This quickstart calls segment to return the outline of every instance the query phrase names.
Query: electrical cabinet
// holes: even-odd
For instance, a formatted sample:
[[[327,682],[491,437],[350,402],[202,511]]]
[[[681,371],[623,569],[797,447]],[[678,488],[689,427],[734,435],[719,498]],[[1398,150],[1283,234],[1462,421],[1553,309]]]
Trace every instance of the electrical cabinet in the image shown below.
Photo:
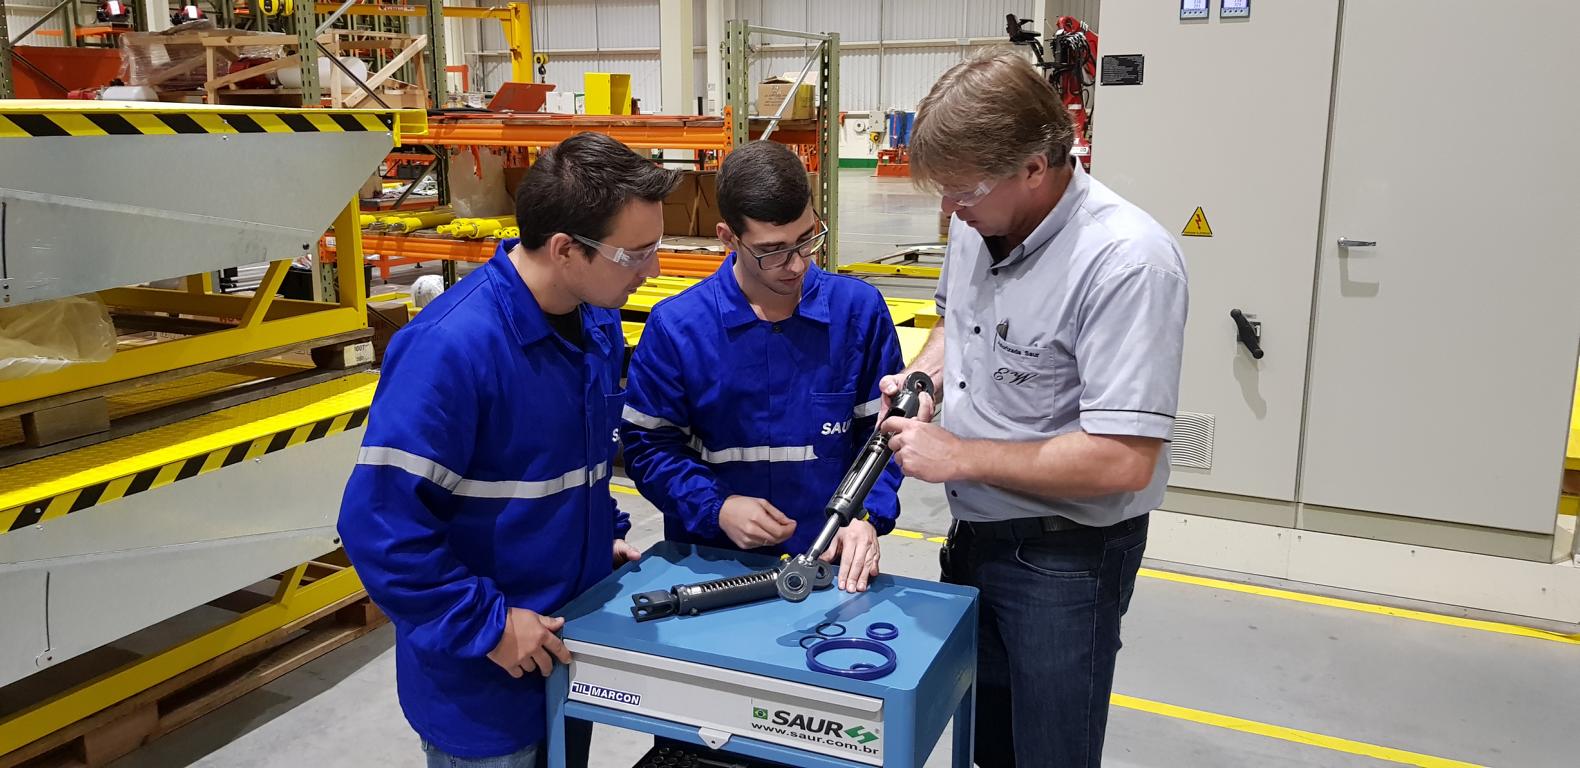
[[[1109,0],[1105,5],[1100,52],[1145,56],[1141,85],[1099,86],[1092,174],[1153,216],[1166,228],[1181,234],[1200,208],[1211,236],[1181,236],[1191,290],[1180,403],[1182,428],[1174,435],[1172,484],[1181,487],[1289,501],[1295,498],[1307,356],[1339,0],[1265,3],[1250,23],[1188,23],[1155,2]],[[1232,310],[1237,308],[1260,325],[1263,358],[1257,361],[1238,340]]]
[[[1145,56],[1141,85],[1098,85],[1092,174],[1180,233],[1201,207],[1212,236],[1181,236],[1191,280],[1191,302],[1172,483],[1175,487],[1296,503],[1306,510],[1326,509],[1551,537],[1580,341],[1580,253],[1570,224],[1580,212],[1580,147],[1571,128],[1580,122],[1580,92],[1562,79],[1580,70],[1580,50],[1567,38],[1580,24],[1580,4],[1547,0],[1489,7],[1469,0],[1320,0],[1258,4],[1254,17],[1182,21],[1168,3],[1110,0],[1104,5],[1103,54]],[[1232,308],[1259,322],[1261,360],[1237,341]]]

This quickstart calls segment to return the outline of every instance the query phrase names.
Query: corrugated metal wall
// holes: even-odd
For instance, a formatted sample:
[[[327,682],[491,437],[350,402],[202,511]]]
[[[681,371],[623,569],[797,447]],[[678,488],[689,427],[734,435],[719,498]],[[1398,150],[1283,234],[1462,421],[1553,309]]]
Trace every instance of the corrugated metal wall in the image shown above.
[[[807,0],[804,23],[793,28],[819,32],[839,32],[842,43],[877,41],[882,40],[882,17],[884,0]],[[888,0],[891,6],[895,0]]]
[[[737,15],[761,26],[841,34],[843,49],[841,72],[841,107],[848,111],[913,109],[939,75],[984,43],[1004,39],[1005,14],[1032,17],[1037,0],[736,0]],[[618,71],[632,74],[634,94],[642,101],[644,111],[692,111],[695,105],[660,105],[658,0],[537,0],[533,1],[534,47],[550,56],[548,80],[579,88],[584,71]],[[798,48],[778,49],[791,40],[779,38],[764,41],[777,47],[761,52],[752,69],[754,77],[799,70],[806,57]],[[1095,19],[1098,0],[1052,0],[1054,13]],[[501,59],[486,57],[482,82],[493,89],[509,75],[508,64]],[[706,1],[694,0],[693,43],[701,49],[706,43]],[[484,51],[499,51],[505,47],[496,25],[485,24],[479,42]],[[699,49],[695,59],[696,94],[706,95],[706,55]],[[486,5],[503,0],[482,0]]]
[[[1099,21],[1100,9],[1100,0],[1051,0],[1052,9],[1051,16],[1073,16],[1084,21],[1092,30],[1100,33]]]
[[[54,7],[55,2],[17,2],[13,0],[5,2],[7,28],[13,37],[37,22],[42,15]],[[63,38],[59,35],[63,28],[58,14],[41,26],[40,30],[51,30],[58,33],[54,36],[45,36],[34,33],[19,41],[18,45],[33,46],[60,46],[64,44]]]

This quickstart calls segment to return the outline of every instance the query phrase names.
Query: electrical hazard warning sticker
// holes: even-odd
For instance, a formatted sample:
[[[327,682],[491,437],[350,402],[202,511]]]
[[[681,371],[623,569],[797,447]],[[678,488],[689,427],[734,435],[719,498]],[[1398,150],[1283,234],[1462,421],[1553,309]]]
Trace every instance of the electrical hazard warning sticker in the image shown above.
[[[1182,236],[1199,237],[1213,237],[1213,233],[1205,215],[1203,207],[1198,206],[1181,232]]]

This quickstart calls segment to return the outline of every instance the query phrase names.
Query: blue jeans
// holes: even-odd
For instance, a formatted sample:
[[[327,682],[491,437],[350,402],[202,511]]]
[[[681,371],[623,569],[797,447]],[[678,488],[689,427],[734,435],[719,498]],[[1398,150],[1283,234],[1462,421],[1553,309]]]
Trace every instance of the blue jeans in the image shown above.
[[[1024,539],[990,538],[972,530],[970,523],[956,523],[941,555],[944,582],[977,587],[981,596],[974,763],[983,768],[1094,768],[1100,764],[1116,658],[1121,645],[1120,623],[1130,601],[1146,541],[1148,518],[1143,516],[1108,527],[1051,532]]]
[[[427,768],[545,768],[548,760],[546,744],[538,744],[509,755],[481,758],[464,758],[448,754],[423,739],[422,746],[427,762]],[[566,764],[568,768],[587,768],[589,758],[592,724],[588,721],[566,718]]]

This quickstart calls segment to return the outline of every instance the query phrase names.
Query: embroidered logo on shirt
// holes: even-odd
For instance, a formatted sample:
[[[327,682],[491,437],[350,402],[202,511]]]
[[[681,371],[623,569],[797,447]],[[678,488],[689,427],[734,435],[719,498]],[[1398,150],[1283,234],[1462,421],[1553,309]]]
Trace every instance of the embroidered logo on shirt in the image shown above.
[[[1041,373],[1017,371],[1004,367],[1000,367],[993,375],[994,380],[1009,383],[1016,386],[1020,386],[1041,376]]]

